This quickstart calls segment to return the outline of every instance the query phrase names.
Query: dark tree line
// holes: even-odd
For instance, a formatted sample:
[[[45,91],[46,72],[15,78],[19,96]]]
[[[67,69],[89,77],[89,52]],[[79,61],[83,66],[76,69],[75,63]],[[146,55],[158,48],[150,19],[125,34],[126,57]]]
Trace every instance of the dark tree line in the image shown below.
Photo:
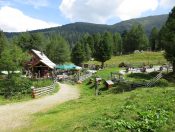
[[[54,33],[46,34],[34,32],[35,33],[27,32],[21,33],[17,36],[13,37],[11,40],[14,44],[18,46],[25,52],[30,50],[33,49],[39,50],[45,52],[50,59],[57,64],[63,64],[63,63],[72,61],[74,63],[78,65],[93,58],[96,60],[101,62],[103,67],[105,61],[111,58],[111,56],[115,56],[125,54],[132,53],[136,50],[146,50],[151,49],[152,51],[156,51],[162,49],[162,45],[160,44],[159,37],[159,33],[158,29],[154,28],[153,29],[149,38],[147,36],[142,26],[140,25],[133,25],[131,29],[128,31],[123,32],[123,34],[117,33],[117,32],[113,34],[109,32],[101,33],[97,33],[92,35],[86,34],[82,35],[82,37],[78,36],[76,36],[80,39],[75,43],[69,42],[64,39],[60,34]],[[0,49],[1,51],[1,46]]]

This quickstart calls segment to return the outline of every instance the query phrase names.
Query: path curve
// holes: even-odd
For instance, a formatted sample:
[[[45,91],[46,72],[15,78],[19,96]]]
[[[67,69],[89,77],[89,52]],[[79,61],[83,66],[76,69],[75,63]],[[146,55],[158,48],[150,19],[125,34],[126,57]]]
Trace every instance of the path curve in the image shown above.
[[[54,106],[70,100],[77,99],[79,98],[80,94],[78,89],[73,86],[65,84],[60,84],[59,82],[60,88],[60,89],[57,93],[53,95],[47,96],[37,99],[32,100],[30,101],[17,103],[13,104],[9,104],[0,106],[0,131],[10,131],[14,129],[22,126],[27,124],[28,120],[30,115],[35,113],[37,112],[44,111]]]

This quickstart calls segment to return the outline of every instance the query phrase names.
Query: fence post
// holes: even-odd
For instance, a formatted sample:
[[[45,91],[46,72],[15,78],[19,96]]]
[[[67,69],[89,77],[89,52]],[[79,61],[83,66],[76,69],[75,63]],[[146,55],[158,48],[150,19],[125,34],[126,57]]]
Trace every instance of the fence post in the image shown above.
[[[35,93],[34,86],[31,87],[32,91],[32,97],[35,98]]]
[[[98,96],[98,82],[96,80],[95,87],[95,96]]]

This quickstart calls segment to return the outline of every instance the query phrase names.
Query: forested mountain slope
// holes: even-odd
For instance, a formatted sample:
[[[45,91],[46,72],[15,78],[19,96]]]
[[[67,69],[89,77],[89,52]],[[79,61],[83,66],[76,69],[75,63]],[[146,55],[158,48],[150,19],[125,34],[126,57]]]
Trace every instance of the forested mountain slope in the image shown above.
[[[153,27],[158,27],[156,28],[160,29],[167,19],[168,15],[158,15],[156,16],[151,16],[140,18],[133,19],[120,22],[113,25],[97,24],[89,23],[79,22],[68,24],[62,26],[45,29],[38,30],[32,31],[30,32],[41,32],[48,35],[52,33],[57,33],[64,37],[65,39],[69,41],[70,44],[76,42],[83,34],[88,33],[90,34],[99,33],[97,32],[101,33],[107,31],[112,32],[116,32],[123,33],[123,31],[128,30],[130,29],[132,25],[137,24],[142,24],[147,34],[148,35],[149,35]],[[18,34],[19,33],[6,33],[7,37],[11,37]]]

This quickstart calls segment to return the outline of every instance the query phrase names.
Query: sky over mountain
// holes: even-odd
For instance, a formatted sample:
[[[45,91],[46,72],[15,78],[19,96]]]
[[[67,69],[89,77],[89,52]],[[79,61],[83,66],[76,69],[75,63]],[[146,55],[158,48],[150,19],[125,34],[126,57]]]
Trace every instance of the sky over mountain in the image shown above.
[[[86,22],[102,24],[113,24],[120,21],[135,18],[153,15],[168,14],[171,10],[175,4],[175,0],[0,0],[0,29],[7,32],[17,32],[31,30],[47,28],[62,25],[73,22]]]

